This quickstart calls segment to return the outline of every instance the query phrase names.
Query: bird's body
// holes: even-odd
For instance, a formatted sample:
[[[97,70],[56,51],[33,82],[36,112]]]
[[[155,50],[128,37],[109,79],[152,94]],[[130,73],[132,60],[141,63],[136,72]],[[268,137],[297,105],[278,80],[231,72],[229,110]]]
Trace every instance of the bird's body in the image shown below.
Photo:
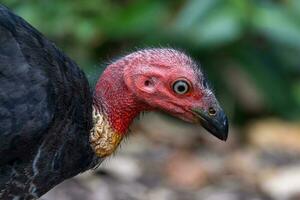
[[[0,5],[0,200],[24,200],[38,198],[59,183],[68,178],[92,168],[115,151],[133,120],[140,112],[147,111],[162,110],[174,116],[190,122],[199,122],[214,135],[223,140],[227,139],[227,119],[210,89],[208,87],[202,73],[195,63],[186,55],[178,51],[170,49],[149,49],[136,52],[124,57],[109,65],[99,79],[94,92],[92,93],[85,75],[73,61],[65,55],[40,33],[21,18],[12,13],[5,7]]]
[[[92,95],[84,74],[72,60],[66,56],[50,42],[22,19],[9,12],[5,7],[0,6],[0,131],[0,199],[30,199],[38,197],[63,180],[88,169],[93,166],[95,158],[94,154],[89,144],[89,132],[92,126]]]

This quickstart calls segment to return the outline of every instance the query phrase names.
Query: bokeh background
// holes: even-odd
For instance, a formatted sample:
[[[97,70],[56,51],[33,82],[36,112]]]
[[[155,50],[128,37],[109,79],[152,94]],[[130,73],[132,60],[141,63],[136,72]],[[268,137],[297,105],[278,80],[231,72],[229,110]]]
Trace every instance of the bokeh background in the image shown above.
[[[128,140],[124,142],[116,155],[108,159],[97,169],[83,174],[63,183],[45,195],[42,199],[81,200],[194,200],[198,199],[213,200],[300,200],[300,0],[118,0],[22,0],[2,0],[0,1],[24,18],[61,48],[80,65],[87,75],[92,87],[106,65],[116,58],[135,50],[147,47],[171,47],[183,50],[199,62],[206,73],[215,92],[230,119],[230,135],[227,143],[219,142],[200,127],[193,126],[161,114],[147,114],[133,124],[131,134]]]

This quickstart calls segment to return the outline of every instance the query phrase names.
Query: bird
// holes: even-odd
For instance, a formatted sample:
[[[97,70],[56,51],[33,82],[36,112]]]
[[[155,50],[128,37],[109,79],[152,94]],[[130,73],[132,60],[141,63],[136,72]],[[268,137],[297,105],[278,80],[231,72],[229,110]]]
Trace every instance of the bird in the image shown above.
[[[218,138],[225,141],[228,135],[228,119],[209,85],[206,77],[197,63],[184,52],[170,48],[147,48],[138,50],[121,57],[108,65],[100,76],[94,88],[91,87],[84,73],[75,62],[63,53],[59,48],[23,19],[12,12],[5,5],[0,5],[0,200],[22,200],[37,199],[63,181],[87,170],[92,169],[97,166],[106,158],[114,153],[122,141],[129,133],[129,128],[135,118],[144,112],[161,111],[188,122],[201,125],[212,134]]]

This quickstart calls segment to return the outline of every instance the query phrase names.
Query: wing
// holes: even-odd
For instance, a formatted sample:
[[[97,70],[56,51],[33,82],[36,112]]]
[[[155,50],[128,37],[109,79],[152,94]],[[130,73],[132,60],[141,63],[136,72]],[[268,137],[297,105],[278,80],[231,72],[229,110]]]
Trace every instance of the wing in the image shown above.
[[[83,88],[87,90],[88,84],[83,74],[74,62],[65,56],[50,42],[21,18],[13,14],[5,7],[0,5],[0,165],[14,160],[19,156],[23,156],[33,150],[43,135],[49,128],[54,119],[58,109],[59,105],[67,105],[71,100],[70,90],[77,94],[79,93],[74,90]],[[83,85],[76,85],[76,80],[70,79],[78,79]],[[83,96],[77,98],[83,99]]]
[[[43,45],[42,39],[39,34],[33,34],[32,30],[24,25],[21,20],[12,14],[4,7],[0,5],[0,164],[8,161],[14,158],[17,153],[22,149],[25,151],[30,148],[33,141],[37,141],[41,135],[47,128],[53,117],[54,111],[54,92],[51,85],[47,70],[48,63],[43,57],[45,56],[42,49]]]

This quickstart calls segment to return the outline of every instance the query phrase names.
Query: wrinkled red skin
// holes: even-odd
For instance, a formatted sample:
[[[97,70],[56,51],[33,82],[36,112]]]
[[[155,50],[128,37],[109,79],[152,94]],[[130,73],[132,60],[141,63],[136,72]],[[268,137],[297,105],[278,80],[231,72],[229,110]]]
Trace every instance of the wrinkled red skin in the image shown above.
[[[172,115],[189,122],[196,122],[196,118],[191,111],[192,108],[199,107],[203,107],[207,108],[210,104],[209,100],[214,97],[209,89],[205,88],[202,84],[203,75],[192,60],[183,53],[170,49],[149,49],[133,53],[115,62],[108,66],[99,79],[96,86],[94,100],[94,104],[103,112],[108,116],[108,119],[115,131],[120,134],[125,134],[133,120],[140,112],[145,111],[162,110]],[[176,94],[173,90],[172,84],[179,79],[186,79],[190,84],[190,89],[188,93],[182,95]]]

